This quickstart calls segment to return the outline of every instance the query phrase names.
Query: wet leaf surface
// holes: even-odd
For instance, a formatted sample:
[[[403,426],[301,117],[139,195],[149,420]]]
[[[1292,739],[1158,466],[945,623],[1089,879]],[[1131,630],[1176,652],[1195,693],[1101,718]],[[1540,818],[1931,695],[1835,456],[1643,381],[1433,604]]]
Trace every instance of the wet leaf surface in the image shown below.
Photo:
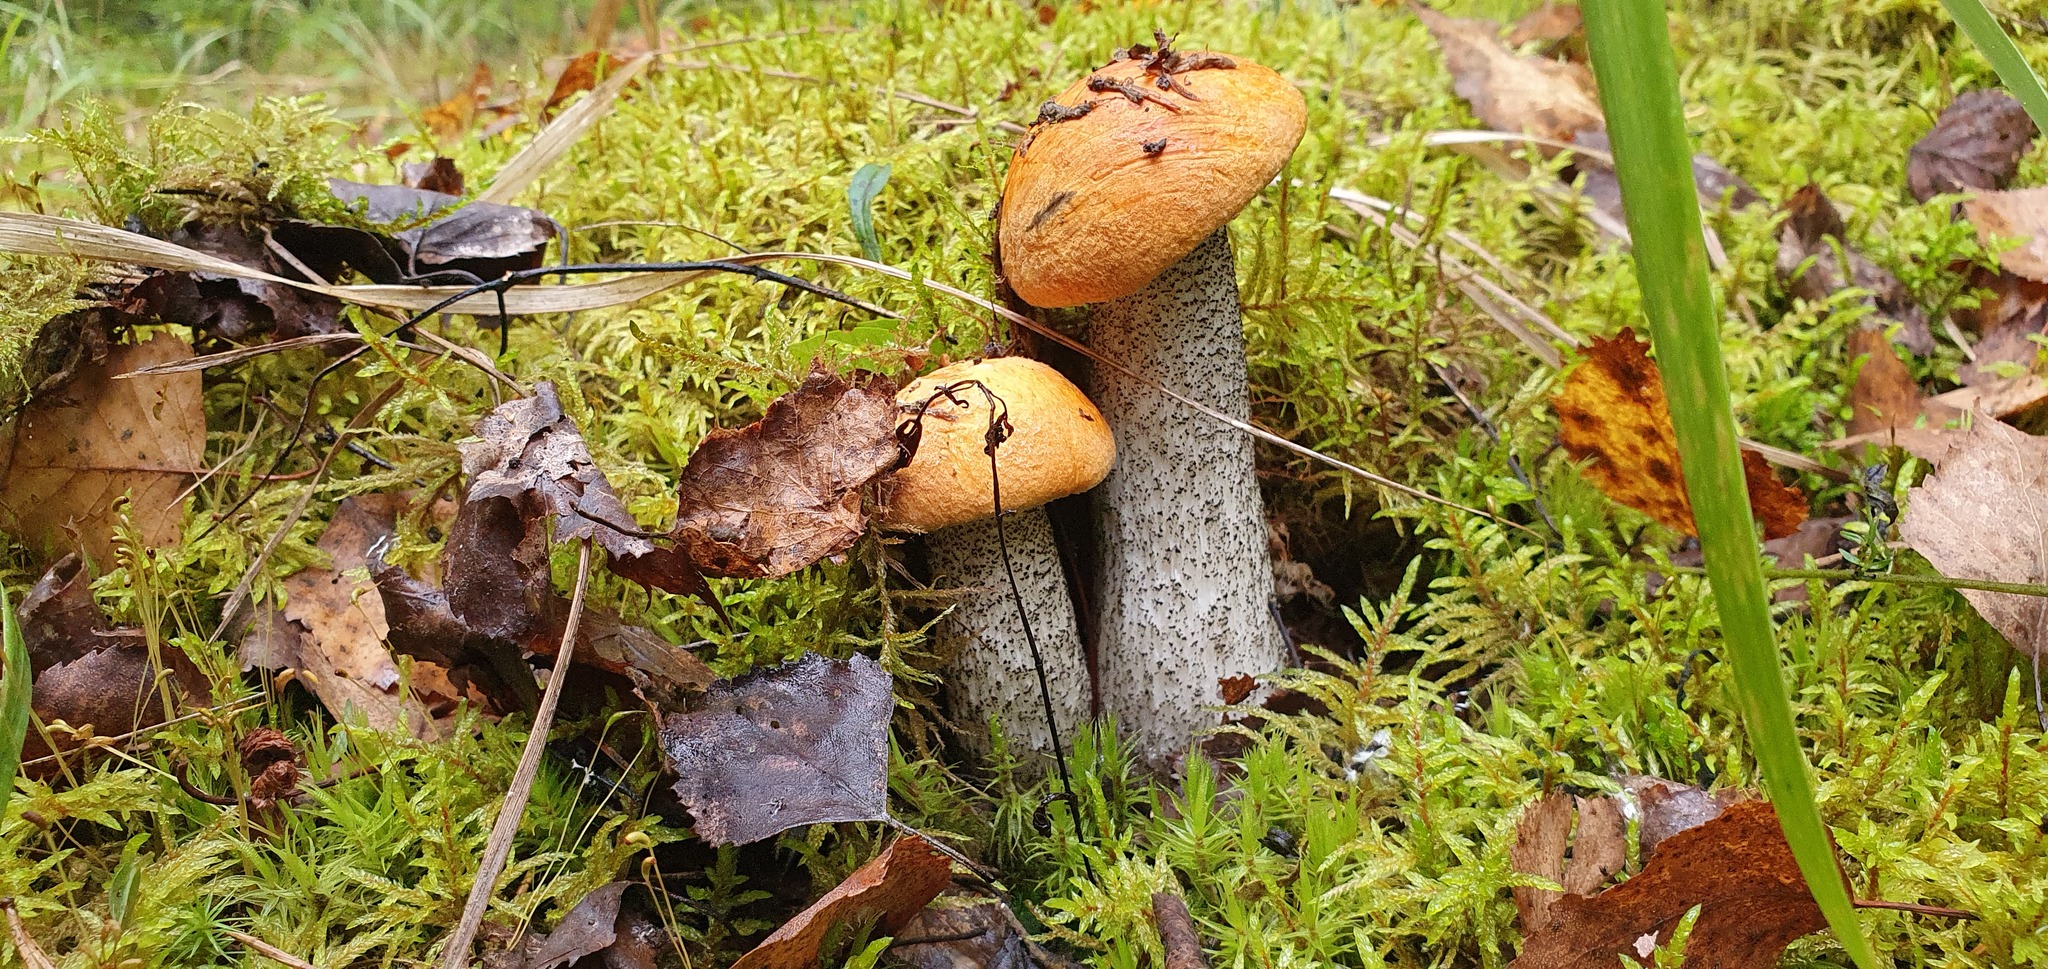
[[[1565,895],[1551,908],[1548,922],[1525,927],[1526,944],[1512,965],[1518,969],[1622,969],[1621,953],[1640,959],[1639,939],[1654,934],[1658,944],[1666,941],[1681,918],[1697,904],[1701,910],[1688,941],[1684,965],[1696,969],[1767,969],[1776,965],[1783,950],[1792,940],[1827,927],[1786,844],[1773,809],[1763,801],[1734,803],[1713,819],[1663,839],[1640,873],[1591,897]]]
[[[663,717],[660,744],[676,777],[675,791],[696,820],[695,834],[711,844],[741,844],[759,840],[796,826],[835,821],[876,820],[886,816],[885,774],[888,726],[892,710],[891,679],[874,660],[858,653],[847,661],[833,661],[811,652],[795,662],[712,686],[692,710]]]
[[[1934,128],[1911,147],[1908,154],[1907,183],[1914,198],[1924,203],[1936,195],[1975,190],[2005,188],[2037,132],[2021,104],[2002,90],[1984,89],[1961,93],[1941,114]]]
[[[1641,857],[1648,859],[1663,841],[1683,831],[1697,827],[1719,816],[1730,805],[1747,799],[1748,795],[1739,789],[1725,789],[1711,793],[1694,786],[1645,775],[1626,775],[1622,780],[1624,788],[1636,802],[1639,851]]]
[[[853,385],[835,375],[815,370],[799,389],[772,402],[761,420],[738,430],[713,430],[697,448],[680,477],[678,518],[672,535],[693,562],[707,574],[750,578],[788,575],[851,546],[867,528],[859,490],[896,465],[901,453],[894,434],[897,412],[892,386],[882,379]]]
[[[919,837],[902,837],[734,963],[732,969],[812,969],[819,964],[823,944],[830,929],[843,924],[878,921],[880,932],[893,934],[951,883],[950,862]]]
[[[203,465],[206,425],[199,373],[183,373],[123,380],[112,378],[135,369],[192,358],[192,347],[166,333],[143,343],[112,348],[103,361],[82,366],[73,380],[29,405],[0,438],[0,526],[29,545],[48,551],[77,549],[97,564],[114,563],[113,535],[123,501],[144,545],[155,549],[175,544],[181,536],[191,472]]]
[[[1568,376],[1551,403],[1560,420],[1559,440],[1574,460],[1589,461],[1584,474],[1610,498],[1646,514],[1670,528],[1689,535],[1696,533],[1661,377],[1646,353],[1650,346],[1626,328],[1614,338],[1594,338],[1585,351],[1585,361]],[[1805,495],[1781,483],[1761,456],[1745,450],[1742,455],[1752,505],[1767,539],[1792,534],[1807,515]]]
[[[1905,512],[1899,526],[1900,537],[1946,577],[2029,583],[2048,582],[2048,552],[2041,540],[2048,532],[2048,442],[1996,421],[1980,420],[1970,430],[1945,436],[1946,452],[1934,460],[1935,470],[1908,494]],[[2016,648],[2036,658],[2048,652],[2048,598],[1964,589],[1961,594]]]
[[[890,956],[916,969],[1070,969],[1079,965],[1033,945],[1015,915],[998,900],[950,888],[898,930],[897,943],[890,951]]]

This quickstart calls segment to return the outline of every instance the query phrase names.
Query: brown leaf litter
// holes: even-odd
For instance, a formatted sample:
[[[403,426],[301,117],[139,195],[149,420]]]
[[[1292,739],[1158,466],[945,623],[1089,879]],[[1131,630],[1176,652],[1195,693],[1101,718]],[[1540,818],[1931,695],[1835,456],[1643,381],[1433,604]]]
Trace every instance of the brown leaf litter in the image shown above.
[[[15,421],[0,446],[0,527],[53,558],[75,548],[102,569],[116,563],[114,534],[125,513],[144,546],[158,549],[179,542],[187,503],[186,486],[204,462],[206,425],[199,372],[125,379],[115,377],[145,367],[192,358],[191,346],[163,333],[145,343],[112,347],[102,361],[81,365],[72,381],[32,402]]]
[[[1512,964],[1515,969],[1621,969],[1623,953],[1641,961],[1655,945],[1667,942],[1679,921],[1696,905],[1701,909],[1686,946],[1685,966],[1694,969],[1767,969],[1776,965],[1783,950],[1791,941],[1827,926],[1805,883],[1770,805],[1760,800],[1732,804],[1708,821],[1661,839],[1640,873],[1593,896],[1567,894],[1555,900],[1544,921],[1524,924],[1525,946]]]
[[[1946,577],[2026,583],[2048,583],[2048,448],[2048,439],[2034,437],[1996,421],[1980,420],[1970,430],[1947,435],[1947,451],[1934,461],[1934,471],[1909,492],[1899,530],[1901,538]],[[2048,598],[1975,590],[1961,590],[1981,616],[2019,650],[2038,659],[2048,652]]]
[[[993,897],[960,889],[948,889],[899,929],[889,957],[915,969],[1079,969],[1079,964],[1035,944],[1010,908]]]
[[[1661,376],[1647,356],[1649,345],[1625,327],[1614,339],[1594,338],[1585,350],[1585,360],[1568,375],[1551,401],[1560,421],[1559,440],[1572,459],[1588,462],[1584,473],[1604,494],[1686,535],[1697,533],[1681,470],[1680,459]],[[1751,502],[1767,540],[1792,534],[1807,515],[1806,498],[1798,489],[1781,484],[1761,455],[1746,450],[1741,453]]]
[[[519,949],[494,953],[483,960],[486,969],[652,969],[661,964],[660,955],[674,951],[665,931],[637,893],[629,894],[637,883],[617,880],[590,892],[565,914],[552,932],[529,934]]]
[[[1500,41],[1501,26],[1491,20],[1450,18],[1425,5],[1415,4],[1412,9],[1442,49],[1457,94],[1469,103],[1475,116],[1492,130],[1525,133],[1568,142],[1580,131],[1605,129],[1591,72],[1582,64],[1514,53]]]
[[[838,925],[876,921],[883,933],[894,934],[951,883],[950,862],[921,837],[901,837],[812,905],[794,917],[732,965],[732,969],[812,969],[819,964],[828,932]]]
[[[713,685],[689,711],[666,714],[660,725],[660,742],[668,764],[677,777],[674,789],[695,820],[695,834],[709,844],[740,844],[761,840],[793,827],[824,822],[875,820],[885,818],[888,727],[893,708],[890,676],[872,659],[860,653],[839,662],[809,652],[798,661]]]
[[[678,516],[672,534],[689,558],[708,575],[752,578],[785,576],[850,547],[867,530],[860,490],[897,464],[902,453],[895,436],[897,409],[890,383],[879,378],[855,385],[824,370],[815,370],[800,388],[773,401],[760,421],[737,430],[715,429],[699,445],[680,476]]]

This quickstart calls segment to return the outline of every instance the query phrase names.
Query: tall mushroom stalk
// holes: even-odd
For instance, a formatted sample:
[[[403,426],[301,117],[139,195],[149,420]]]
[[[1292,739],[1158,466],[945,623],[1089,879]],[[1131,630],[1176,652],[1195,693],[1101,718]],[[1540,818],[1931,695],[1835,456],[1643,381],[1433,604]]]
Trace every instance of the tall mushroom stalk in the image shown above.
[[[927,532],[926,546],[936,585],[954,590],[959,597],[935,629],[938,645],[951,657],[943,673],[947,700],[964,745],[986,754],[989,736],[982,729],[991,718],[1000,723],[1015,750],[1037,754],[1056,753],[1092,711],[1092,692],[1071,596],[1043,503],[1094,487],[1107,473],[1116,455],[1114,440],[1100,411],[1065,376],[1039,362],[1022,358],[997,358],[943,367],[903,388],[897,400],[906,418],[919,422],[919,445],[911,462],[892,477],[882,526],[900,531]],[[1000,431],[993,471],[988,451],[991,420]],[[999,529],[994,506],[999,485],[1004,513]]]
[[[1005,277],[1020,298],[1042,308],[1094,304],[1089,341],[1107,360],[1240,419],[1248,414],[1248,382],[1235,269],[1225,226],[1281,169],[1305,130],[1305,99],[1284,78],[1257,64],[1211,52],[1175,52],[1163,36],[1157,45],[1130,48],[1046,105],[1008,170],[999,234]],[[1092,499],[1099,533],[1095,580],[1097,689],[1103,708],[1117,717],[1127,747],[1154,768],[1169,768],[1200,728],[1213,724],[1219,680],[1240,674],[1261,675],[1285,664],[1285,644],[1270,607],[1272,576],[1251,441],[1115,368],[1097,365],[1089,386],[1116,436],[1117,464]]]

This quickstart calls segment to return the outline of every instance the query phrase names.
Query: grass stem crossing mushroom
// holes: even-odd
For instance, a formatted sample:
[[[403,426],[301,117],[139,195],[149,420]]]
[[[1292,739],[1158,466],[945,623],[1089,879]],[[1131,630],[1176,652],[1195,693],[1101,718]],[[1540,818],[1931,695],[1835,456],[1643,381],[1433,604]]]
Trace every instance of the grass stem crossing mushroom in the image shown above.
[[[882,525],[893,530],[927,532],[926,545],[935,579],[961,596],[935,630],[939,647],[952,655],[944,674],[944,690],[965,745],[987,753],[988,736],[978,730],[992,717],[1000,722],[1014,749],[1043,754],[1070,740],[1092,709],[1092,691],[1067,580],[1043,503],[1091,488],[1107,474],[1115,455],[1115,443],[1101,412],[1064,376],[1038,361],[1013,357],[952,364],[914,381],[897,394],[905,418],[923,415],[916,456],[893,476]],[[993,477],[987,449],[992,407],[998,421],[1007,420],[1008,434],[996,448]],[[994,516],[997,485],[1005,512],[1000,533]],[[1043,664],[1045,694],[1041,697],[1034,653]],[[1058,736],[1047,725],[1047,704]]]
[[[1029,304],[1050,308],[1093,304],[1089,341],[1093,349],[1168,387],[1241,419],[1248,415],[1248,381],[1235,268],[1225,225],[1281,170],[1305,131],[1306,101],[1289,82],[1264,66],[1213,52],[1177,52],[1159,35],[1156,46],[1132,46],[1049,103],[1010,163],[998,229],[1003,271],[1011,288]],[[1095,493],[1098,693],[1105,711],[1116,715],[1127,746],[1155,768],[1168,767],[1210,716],[1220,678],[1264,674],[1285,663],[1286,646],[1271,612],[1272,576],[1251,440],[1108,368],[1096,368],[1087,385],[1116,435],[1116,467]]]

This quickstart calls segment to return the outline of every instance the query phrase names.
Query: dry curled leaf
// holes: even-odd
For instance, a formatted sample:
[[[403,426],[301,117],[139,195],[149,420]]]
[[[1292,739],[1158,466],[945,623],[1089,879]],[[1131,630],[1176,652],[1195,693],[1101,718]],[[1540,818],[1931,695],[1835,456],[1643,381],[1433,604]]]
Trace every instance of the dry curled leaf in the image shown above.
[[[398,729],[402,723],[419,737],[439,736],[443,732],[417,701],[399,689],[399,671],[386,642],[388,630],[380,595],[362,570],[369,564],[371,548],[392,535],[402,499],[392,495],[368,495],[344,499],[317,544],[331,558],[329,567],[304,569],[284,579],[284,618],[300,627],[303,633],[291,654],[266,656],[266,664],[292,668],[338,720],[353,721],[359,718],[378,731]]]
[[[897,944],[891,947],[890,956],[915,969],[1079,969],[1077,964],[1035,945],[1010,909],[997,899],[951,888],[897,930]]]
[[[1907,172],[1908,187],[1916,199],[1924,203],[1937,194],[2002,188],[2014,177],[2019,161],[2038,132],[2022,105],[2011,96],[1995,88],[1965,92],[1944,109],[1932,130],[1909,149]]]
[[[541,381],[532,396],[504,402],[477,424],[478,440],[461,445],[465,472],[472,481],[462,510],[473,515],[466,523],[459,513],[456,527],[463,530],[462,543],[492,550],[469,556],[461,573],[450,562],[448,588],[455,613],[479,631],[517,642],[527,641],[534,629],[489,628],[482,619],[495,595],[504,594],[529,602],[529,612],[536,616],[546,595],[545,540],[539,518],[553,516],[552,541],[563,544],[588,539],[606,551],[615,571],[640,583],[671,592],[709,597],[709,590],[684,557],[667,554],[645,536],[593,459],[576,424],[564,412],[554,385]],[[458,576],[476,576],[485,589],[457,591]],[[515,560],[492,562],[484,559],[509,551]],[[450,549],[458,547],[457,536],[451,535]]]
[[[1574,460],[1589,461],[1585,473],[1607,496],[1689,536],[1697,532],[1681,472],[1679,454],[1660,373],[1647,357],[1648,345],[1626,328],[1613,339],[1595,338],[1585,352],[1585,361],[1569,374],[1551,403],[1560,420],[1559,441]],[[1768,540],[1792,534],[1807,514],[1805,496],[1795,488],[1780,484],[1768,464],[1756,452],[1741,452],[1751,503]]]
[[[1544,924],[1525,927],[1526,944],[1512,965],[1516,969],[1622,969],[1621,953],[1640,958],[1639,940],[1653,934],[1657,943],[1667,942],[1679,921],[1696,905],[1701,910],[1687,943],[1684,966],[1693,969],[1770,969],[1791,941],[1826,927],[1768,802],[1754,801],[1733,804],[1711,820],[1664,839],[1641,872],[1616,886],[1589,897],[1567,895],[1557,900]]]
[[[763,839],[793,827],[814,823],[879,819],[886,816],[885,773],[889,719],[893,709],[891,679],[873,659],[857,654],[847,661],[833,661],[809,652],[801,660],[710,687],[694,709],[662,718],[661,748],[678,778],[674,789],[695,818],[695,834],[710,844],[742,844]]]
[[[713,430],[697,448],[680,477],[678,517],[673,534],[690,559],[707,574],[736,577],[772,577],[790,574],[851,546],[866,529],[859,490],[897,463],[901,452],[894,435],[897,413],[893,387],[881,379],[855,385],[822,370],[812,372],[800,388],[772,402],[761,420],[738,430]]]
[[[1449,18],[1426,6],[1416,6],[1416,14],[1441,47],[1456,93],[1470,104],[1474,114],[1489,128],[1569,141],[1580,131],[1604,129],[1604,119],[1596,97],[1592,74],[1583,64],[1517,55],[1500,42],[1500,26],[1490,20]]]
[[[143,343],[112,348],[102,361],[81,365],[72,381],[32,401],[0,438],[0,526],[17,539],[50,552],[75,548],[103,568],[115,564],[114,527],[121,519],[123,501],[143,546],[168,547],[180,539],[187,498],[183,493],[194,469],[203,466],[206,425],[198,372],[115,380],[115,376],[142,368],[192,358],[191,346],[166,333]]]
[[[732,969],[815,969],[828,932],[837,925],[877,920],[883,933],[894,933],[951,883],[950,863],[924,839],[906,836],[898,839],[877,856],[734,963]]]
[[[1970,430],[1948,435],[1946,453],[1934,461],[1935,470],[1909,492],[1905,514],[1899,525],[1901,538],[1946,577],[2028,583],[2048,582],[2048,486],[2048,439],[2031,436],[1997,421],[1979,419]],[[2036,658],[2048,653],[2048,598],[1965,589],[1961,594],[2016,648]]]

